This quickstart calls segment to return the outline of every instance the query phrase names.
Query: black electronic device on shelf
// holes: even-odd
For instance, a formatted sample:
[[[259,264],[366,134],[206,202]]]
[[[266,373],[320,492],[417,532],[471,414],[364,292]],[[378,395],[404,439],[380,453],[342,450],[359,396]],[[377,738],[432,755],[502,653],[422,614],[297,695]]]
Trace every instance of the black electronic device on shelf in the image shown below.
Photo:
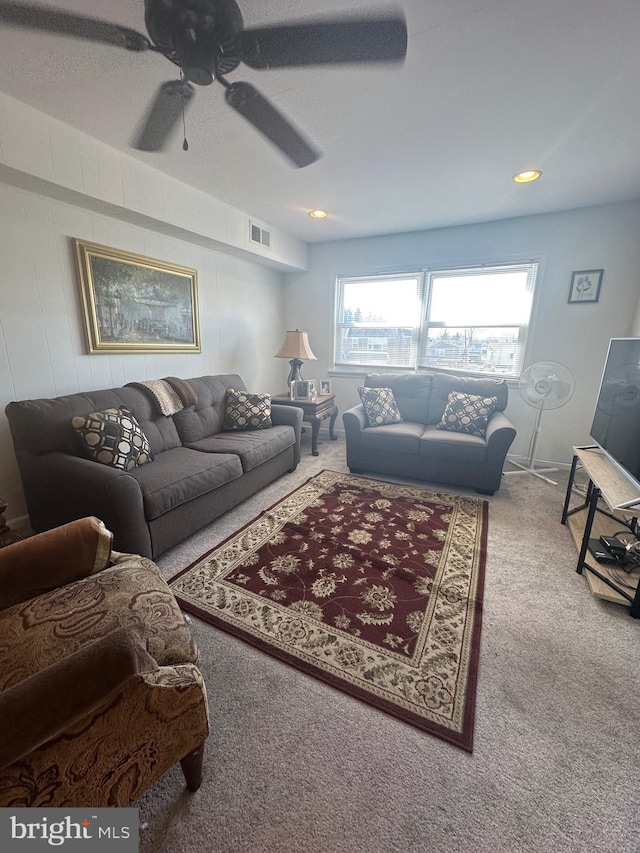
[[[603,545],[600,539],[590,538],[588,544],[588,549],[597,562],[601,563],[622,565],[622,559],[611,553],[605,545]]]
[[[625,558],[627,550],[626,543],[614,536],[607,536],[603,535],[599,537],[600,544],[613,556],[621,560]]]

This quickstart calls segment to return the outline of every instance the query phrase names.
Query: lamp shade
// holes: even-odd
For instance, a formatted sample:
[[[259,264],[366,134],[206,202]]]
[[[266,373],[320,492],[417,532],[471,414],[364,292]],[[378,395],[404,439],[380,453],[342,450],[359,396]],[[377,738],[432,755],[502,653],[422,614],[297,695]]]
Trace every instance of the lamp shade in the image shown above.
[[[286,332],[284,341],[280,349],[275,355],[275,357],[288,358],[291,368],[288,379],[288,388],[291,382],[302,379],[300,372],[300,368],[304,359],[309,360],[317,360],[310,347],[307,333],[297,329],[295,330]]]
[[[317,358],[312,351],[308,339],[308,333],[296,329],[295,331],[286,331],[284,342],[275,356],[285,358],[294,359],[317,360]]]

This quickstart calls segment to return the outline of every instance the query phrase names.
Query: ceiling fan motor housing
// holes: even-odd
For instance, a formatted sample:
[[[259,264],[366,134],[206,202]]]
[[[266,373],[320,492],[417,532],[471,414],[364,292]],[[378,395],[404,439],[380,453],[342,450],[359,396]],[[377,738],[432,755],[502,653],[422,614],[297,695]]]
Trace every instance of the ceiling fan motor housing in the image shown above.
[[[237,68],[240,62],[239,49],[239,37],[243,29],[243,18],[235,0],[153,0],[145,0],[145,22],[149,36],[157,50],[181,68],[186,78],[197,85],[208,85],[218,76],[227,74]]]
[[[407,49],[407,30],[404,14],[397,10],[385,16],[373,13],[363,16],[339,15],[327,18],[255,27],[245,31],[243,18],[236,0],[144,0],[147,35],[112,22],[34,2],[0,0],[0,26],[15,27],[83,39],[130,50],[148,50],[162,54],[181,70],[179,79],[168,80],[158,87],[133,147],[142,151],[162,151],[181,121],[184,129],[186,104],[193,98],[194,84],[205,87],[216,79],[224,86],[227,103],[297,167],[307,166],[319,159],[319,153],[272,103],[248,82],[238,81],[229,84],[224,78],[242,63],[250,68],[266,70],[274,68],[368,62],[404,61]]]

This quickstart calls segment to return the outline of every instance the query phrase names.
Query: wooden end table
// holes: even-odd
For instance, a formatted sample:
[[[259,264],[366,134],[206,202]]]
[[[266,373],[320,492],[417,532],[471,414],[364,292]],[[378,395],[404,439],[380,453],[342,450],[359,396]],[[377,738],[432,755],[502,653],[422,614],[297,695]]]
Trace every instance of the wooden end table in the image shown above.
[[[287,396],[272,395],[272,404],[294,406],[303,409],[303,421],[311,424],[312,432],[312,455],[318,456],[319,452],[317,447],[320,425],[323,420],[330,418],[329,427],[330,440],[337,440],[337,436],[334,431],[334,426],[338,413],[338,409],[335,404],[335,395],[318,395],[314,401],[303,398],[291,398]]]

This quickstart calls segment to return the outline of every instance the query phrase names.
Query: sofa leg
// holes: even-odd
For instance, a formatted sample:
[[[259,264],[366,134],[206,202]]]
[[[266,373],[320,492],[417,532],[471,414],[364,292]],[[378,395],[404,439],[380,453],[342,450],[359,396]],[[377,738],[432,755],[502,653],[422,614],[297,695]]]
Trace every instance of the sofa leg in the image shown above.
[[[205,746],[204,741],[200,746],[193,750],[181,759],[180,762],[187,788],[191,792],[197,791],[201,784],[202,778],[204,751]]]
[[[495,494],[495,490],[485,489],[478,489],[476,490],[478,494],[491,496]]]
[[[349,467],[349,469],[350,473],[356,475],[360,475],[364,473],[363,469],[359,469],[354,467]]]

